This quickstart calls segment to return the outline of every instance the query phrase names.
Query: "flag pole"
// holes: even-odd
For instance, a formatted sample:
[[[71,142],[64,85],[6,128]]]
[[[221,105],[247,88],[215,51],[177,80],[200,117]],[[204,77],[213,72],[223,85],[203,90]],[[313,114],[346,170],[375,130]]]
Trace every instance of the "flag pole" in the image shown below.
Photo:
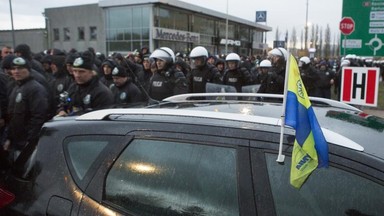
[[[283,146],[284,129],[285,123],[285,116],[286,104],[287,90],[288,80],[290,64],[290,52],[287,52],[286,67],[285,73],[284,90],[283,103],[282,108],[281,123],[280,138],[279,145],[279,149],[278,156],[276,161],[280,163],[283,163],[285,158],[285,154],[284,156],[282,152]]]

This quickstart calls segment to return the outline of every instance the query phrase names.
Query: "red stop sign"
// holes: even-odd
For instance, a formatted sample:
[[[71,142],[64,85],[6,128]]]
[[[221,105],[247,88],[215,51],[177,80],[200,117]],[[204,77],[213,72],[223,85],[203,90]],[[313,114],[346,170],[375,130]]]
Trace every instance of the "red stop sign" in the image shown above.
[[[346,35],[350,35],[355,29],[355,24],[354,20],[350,17],[343,17],[341,21],[340,20],[339,28],[342,33],[342,34]]]

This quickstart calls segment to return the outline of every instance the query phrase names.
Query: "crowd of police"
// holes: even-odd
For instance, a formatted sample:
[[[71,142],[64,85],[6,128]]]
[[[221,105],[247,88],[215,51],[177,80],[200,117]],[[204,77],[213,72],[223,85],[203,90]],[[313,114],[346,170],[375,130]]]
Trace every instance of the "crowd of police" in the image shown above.
[[[211,83],[231,86],[241,93],[243,86],[258,85],[258,93],[283,94],[284,88],[286,63],[289,53],[283,48],[276,48],[271,50],[267,58],[248,58],[232,52],[224,57],[209,54],[206,48],[199,46],[192,49],[188,56],[176,52],[167,47],[160,47],[152,52],[145,46],[139,51],[125,56],[120,53],[115,53],[109,56],[96,52],[92,47],[80,52],[74,49],[68,51],[53,49],[38,53],[33,53],[27,44],[20,44],[14,48],[5,45],[1,50],[0,93],[0,129],[1,147],[0,151],[2,155],[12,152],[11,161],[15,159],[15,164],[25,162],[27,156],[23,156],[23,152],[27,155],[33,150],[37,143],[39,131],[43,123],[57,116],[64,116],[77,115],[93,110],[117,107],[130,107],[140,105],[146,105],[158,102],[169,96],[186,93],[206,93],[206,84]],[[339,86],[340,76],[340,67],[348,65],[353,66],[360,63],[351,58],[346,58],[340,63],[314,59],[305,56],[298,59],[302,79],[309,95],[327,98],[331,98],[331,85],[337,91]],[[7,164],[0,161],[2,165]]]

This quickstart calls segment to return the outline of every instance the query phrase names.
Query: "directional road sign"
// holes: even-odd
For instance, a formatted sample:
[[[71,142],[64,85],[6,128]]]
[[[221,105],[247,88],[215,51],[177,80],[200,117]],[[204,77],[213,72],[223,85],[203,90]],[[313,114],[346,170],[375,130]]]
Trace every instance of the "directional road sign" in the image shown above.
[[[347,22],[348,20],[343,21],[343,26],[340,22],[340,31],[352,32],[349,34],[341,35],[340,41],[342,46],[340,50],[342,55],[345,47],[345,54],[355,54],[359,56],[363,56],[384,57],[384,0],[343,0],[343,6],[342,17],[350,17],[354,22],[354,30],[352,31],[351,25]]]

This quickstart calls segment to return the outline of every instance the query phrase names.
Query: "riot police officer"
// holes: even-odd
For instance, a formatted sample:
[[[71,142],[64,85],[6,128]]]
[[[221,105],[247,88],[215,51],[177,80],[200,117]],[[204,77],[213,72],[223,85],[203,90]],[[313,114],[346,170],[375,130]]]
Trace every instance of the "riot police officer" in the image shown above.
[[[150,59],[152,59],[156,62],[157,72],[153,74],[153,75],[150,81],[149,92],[150,101],[152,99],[159,101],[167,97],[179,94],[187,93],[187,88],[185,75],[174,67],[175,57],[174,52],[170,48],[166,47],[162,47],[157,49],[151,54]]]
[[[246,67],[240,67],[240,56],[235,53],[231,53],[226,56],[226,59],[227,69],[225,72],[223,78],[223,84],[226,85],[230,85],[235,87],[237,92],[241,92],[242,90],[241,91],[242,86],[249,85],[253,84],[252,83],[252,77],[249,71]]]
[[[193,68],[190,73],[189,72],[187,76],[188,92],[191,93],[206,93],[206,83],[212,83],[221,84],[221,75],[215,66],[207,63],[208,52],[205,48],[201,46],[196,46],[191,52],[189,56],[193,62]]]
[[[311,64],[310,58],[306,56],[304,56],[299,59],[299,66],[301,78],[302,80],[308,95],[309,96],[316,96],[316,89],[317,91],[316,83],[319,79],[316,69],[313,68]]]
[[[317,85],[318,87],[317,92],[317,96],[319,97],[331,99],[331,86],[334,85],[335,74],[336,73],[328,69],[328,64],[326,61],[322,61],[321,63],[320,61],[320,68],[318,72],[319,78]]]
[[[283,48],[279,47],[280,48],[275,48],[270,51],[269,55],[271,58],[272,67],[271,72],[268,76],[271,76],[267,79],[269,79],[269,84],[268,82],[269,87],[266,93],[281,94],[285,93],[284,92],[285,77],[286,63],[288,56],[288,55],[287,51]]]

